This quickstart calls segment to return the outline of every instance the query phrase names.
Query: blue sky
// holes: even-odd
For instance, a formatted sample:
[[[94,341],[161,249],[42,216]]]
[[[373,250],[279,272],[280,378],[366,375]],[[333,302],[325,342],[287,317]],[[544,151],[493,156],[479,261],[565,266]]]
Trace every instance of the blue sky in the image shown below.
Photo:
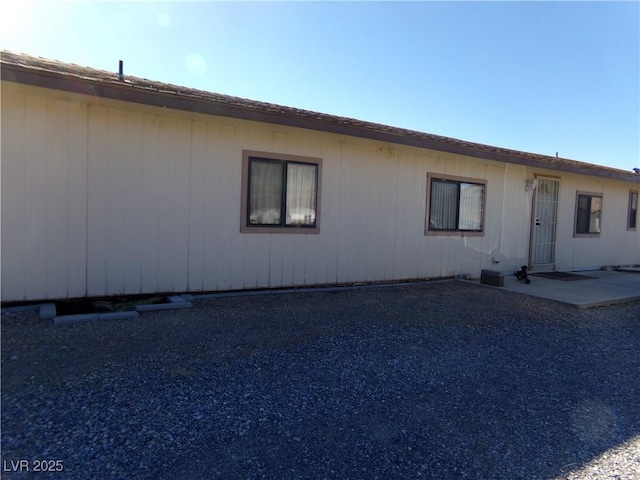
[[[569,158],[628,170],[640,165],[640,2],[221,2],[41,2],[9,0],[3,7],[3,26],[0,30],[0,48],[117,72],[119,59],[124,61],[124,73],[169,83],[432,133],[486,144]]]

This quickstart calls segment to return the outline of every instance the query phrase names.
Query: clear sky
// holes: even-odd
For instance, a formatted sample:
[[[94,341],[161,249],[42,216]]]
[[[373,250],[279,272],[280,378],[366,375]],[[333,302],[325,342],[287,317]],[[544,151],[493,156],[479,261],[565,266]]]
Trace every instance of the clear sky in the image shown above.
[[[640,165],[640,2],[312,2],[36,2],[28,0],[3,0],[0,48],[117,72],[119,59],[124,61],[125,74],[216,92],[427,132],[497,146],[579,160],[628,170]]]

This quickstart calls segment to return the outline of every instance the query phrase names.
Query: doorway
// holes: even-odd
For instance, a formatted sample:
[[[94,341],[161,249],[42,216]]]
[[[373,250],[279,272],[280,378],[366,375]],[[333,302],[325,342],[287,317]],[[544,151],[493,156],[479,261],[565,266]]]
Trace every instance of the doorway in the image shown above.
[[[559,180],[542,177],[536,177],[537,183],[537,187],[534,191],[533,209],[531,233],[530,248],[530,268],[539,270],[555,268],[555,253],[557,226],[557,215],[559,184]]]

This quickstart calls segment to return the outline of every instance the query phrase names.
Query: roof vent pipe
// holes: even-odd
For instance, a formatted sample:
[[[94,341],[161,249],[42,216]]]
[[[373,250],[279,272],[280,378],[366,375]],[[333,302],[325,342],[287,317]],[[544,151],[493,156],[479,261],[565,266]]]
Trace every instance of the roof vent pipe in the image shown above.
[[[123,70],[123,61],[121,60],[119,60],[119,79],[120,81],[124,81]]]

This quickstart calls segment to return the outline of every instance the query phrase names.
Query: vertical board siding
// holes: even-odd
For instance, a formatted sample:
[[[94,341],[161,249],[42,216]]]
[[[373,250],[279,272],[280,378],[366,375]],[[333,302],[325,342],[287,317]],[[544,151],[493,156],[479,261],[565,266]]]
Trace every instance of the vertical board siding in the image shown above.
[[[380,204],[382,193],[380,187],[380,178],[387,175],[388,167],[378,149],[365,150],[363,172],[367,172],[363,177],[363,187],[368,195],[363,195],[361,222],[359,226],[359,231],[361,238],[361,247],[363,259],[363,271],[362,280],[366,282],[377,281],[381,279],[380,267],[382,263],[382,258],[389,252],[385,246],[381,228],[386,223],[381,216]]]
[[[142,161],[143,155],[143,142],[139,142],[143,135],[144,115],[136,112],[127,112],[124,120],[125,128],[123,133],[124,139],[119,142],[123,145],[121,153],[124,163],[122,167],[122,176],[120,180],[124,201],[120,204],[124,210],[122,214],[122,224],[114,233],[119,236],[119,251],[115,253],[120,256],[124,273],[120,290],[126,294],[142,293],[141,277],[142,269],[142,244],[140,238],[140,228],[143,211],[142,207],[143,203],[143,178],[144,174]]]
[[[163,292],[212,291],[429,278],[478,273],[483,267],[507,271],[528,262],[533,194],[525,190],[526,179],[545,174],[545,170],[300,129],[139,106],[28,87],[3,84],[2,121],[2,291],[3,301]],[[557,269],[640,263],[640,231],[627,231],[628,190],[638,189],[636,183],[547,171],[560,181],[556,261]],[[241,234],[242,150],[252,150],[322,158],[320,234]],[[424,236],[428,172],[487,181],[484,236]],[[573,238],[575,191],[603,193],[602,235],[592,238]]]
[[[28,139],[25,143],[25,188],[24,193],[26,201],[24,215],[25,227],[25,248],[26,252],[25,269],[26,294],[38,297],[44,297],[48,296],[46,285],[47,274],[46,270],[48,245],[42,240],[46,238],[46,204],[47,182],[46,161],[47,137],[46,133],[47,125],[47,100],[39,97],[27,96],[25,108],[25,119],[24,128],[29,130]],[[58,254],[57,245],[51,250]]]
[[[180,234],[174,230],[174,224],[177,220],[174,208],[174,201],[179,186],[174,183],[174,175],[178,160],[175,143],[177,141],[176,120],[172,118],[161,117],[157,125],[158,135],[156,140],[158,147],[155,152],[155,158],[151,166],[155,171],[155,182],[150,189],[150,197],[154,199],[153,204],[147,204],[148,208],[153,210],[154,226],[157,242],[157,250],[155,258],[155,264],[150,265],[149,275],[156,280],[156,291],[172,291],[172,286],[175,249],[180,247],[175,242],[175,236]]]
[[[393,261],[393,278],[409,278],[406,266],[411,255],[407,255],[407,242],[406,227],[410,222],[412,198],[415,194],[415,186],[414,182],[421,181],[411,177],[414,173],[411,165],[419,161],[415,158],[409,157],[404,157],[399,160],[399,164],[396,183],[397,199],[395,205],[394,213],[395,219]],[[422,252],[417,255],[413,255],[413,262],[421,262]],[[426,174],[423,179],[426,181]],[[419,221],[422,223],[423,219]]]
[[[236,128],[230,125],[216,124],[209,126],[207,134],[206,175],[205,227],[206,231],[204,246],[208,261],[205,265],[204,275],[206,279],[204,290],[226,290],[234,288],[233,278],[235,265],[232,248],[237,242],[240,226],[239,222],[241,194],[237,186],[241,181],[241,166],[232,160],[242,153],[237,150]],[[238,205],[237,216],[234,206]]]
[[[68,291],[67,261],[68,263],[67,234],[68,230],[66,221],[67,209],[66,201],[67,193],[67,174],[68,170],[67,159],[67,132],[68,124],[66,102],[59,100],[48,100],[46,107],[46,154],[44,158],[46,175],[45,200],[45,227],[47,242],[54,245],[57,255],[45,254],[45,289],[49,295],[57,297],[67,297]]]
[[[207,137],[205,184],[205,228],[204,255],[207,260],[203,272],[205,276],[204,289],[223,290],[232,289],[232,270],[234,265],[232,255],[233,238],[236,234],[236,228],[231,226],[234,219],[228,211],[230,205],[240,201],[240,193],[226,199],[225,195],[230,194],[226,190],[226,182],[233,183],[235,179],[232,175],[226,181],[222,173],[230,170],[229,160],[233,158],[235,150],[235,139],[236,133],[234,128],[217,124],[208,126]],[[237,229],[239,231],[239,223]]]
[[[528,263],[530,230],[531,226],[532,205],[533,193],[526,191],[526,178],[533,178],[533,173],[528,173],[526,167],[510,165],[505,166],[502,181],[502,188],[497,197],[494,204],[500,205],[500,209],[496,211],[486,210],[487,227],[491,230],[500,229],[500,234],[492,251],[492,257],[499,261],[498,268],[505,264],[521,266]],[[490,184],[488,188],[489,195],[495,195],[495,188]]]
[[[67,218],[65,227],[67,231],[67,297],[81,297],[87,295],[87,271],[86,267],[87,249],[87,111],[87,105],[76,102],[69,102],[68,106],[67,159],[67,196],[65,205]]]
[[[2,264],[1,272],[2,276],[2,298],[9,298],[18,300],[25,299],[31,292],[26,292],[27,280],[27,270],[32,266],[27,264],[28,255],[26,245],[26,162],[25,158],[26,130],[25,126],[26,118],[26,108],[24,95],[9,95],[4,90],[2,98],[1,122],[2,128],[2,139],[0,143],[2,163],[1,168],[1,199],[2,203],[1,228],[2,240],[1,244]],[[5,142],[5,137],[10,140]]]
[[[340,182],[340,152],[338,144],[335,140],[321,142],[318,148],[318,156],[323,159],[322,174],[322,200],[320,224],[320,232],[317,236],[317,248],[316,255],[317,261],[315,284],[333,284],[337,282],[338,268],[338,239],[339,231],[338,227],[340,206],[339,202]],[[330,182],[324,180],[328,178],[334,179]]]
[[[87,296],[98,296],[107,294],[107,224],[108,220],[107,203],[107,184],[108,172],[107,151],[108,111],[101,107],[91,106],[89,110],[87,159],[88,165],[88,178],[87,193],[88,197],[87,230]]]
[[[559,220],[557,254],[557,265],[559,269],[568,269],[576,265],[587,266],[614,265],[630,265],[637,264],[640,250],[640,236],[637,231],[627,231],[626,226],[628,211],[628,191],[634,187],[630,184],[627,188],[615,188],[615,182],[607,179],[589,179],[581,182],[571,177],[561,180],[559,208]],[[603,194],[602,219],[602,228],[599,236],[574,238],[576,191],[583,191]]]
[[[204,289],[205,253],[204,249],[205,215],[205,209],[206,200],[205,196],[206,180],[205,176],[206,168],[205,155],[206,157],[207,124],[194,120],[191,125],[191,138],[189,154],[189,231],[188,266],[188,281],[187,290],[196,291]],[[211,264],[208,268],[211,272]]]
[[[376,243],[370,246],[369,256],[374,261],[369,263],[373,271],[372,280],[379,281],[393,276],[394,240],[394,234],[396,226],[395,206],[397,181],[397,151],[383,151],[380,163],[381,170],[375,175],[371,188],[376,193],[375,214],[374,218]]]
[[[4,94],[3,99],[2,184],[3,206],[2,218],[3,262],[3,299],[26,300],[37,298],[60,298],[86,295],[86,160],[86,106],[63,99],[57,99],[21,94]]]
[[[338,192],[338,203],[337,210],[334,212],[339,218],[337,226],[338,230],[337,256],[329,261],[335,261],[337,265],[337,269],[336,282],[340,283],[344,282],[355,281],[354,275],[357,261],[354,255],[350,255],[350,243],[354,219],[358,214],[357,196],[354,188],[349,188],[354,184],[353,175],[353,162],[349,160],[353,157],[352,146],[344,143],[340,143],[339,172],[340,186]],[[325,178],[323,184],[327,183]]]
[[[173,203],[169,214],[173,220],[171,224],[172,232],[172,263],[169,267],[171,274],[168,291],[186,291],[188,286],[188,257],[189,241],[188,237],[189,215],[189,154],[191,138],[190,131],[190,122],[181,119],[178,124],[173,126],[174,131],[178,133],[177,137],[172,138],[168,135],[172,142],[173,178],[170,187],[173,191]]]
[[[141,243],[141,272],[139,277],[141,284],[141,291],[159,291],[160,285],[158,266],[160,256],[158,223],[161,219],[158,211],[159,203],[164,195],[159,195],[161,190],[160,183],[161,171],[159,163],[160,149],[160,139],[161,135],[160,126],[162,120],[159,116],[151,115],[144,115],[141,140],[144,146],[142,151],[140,160],[142,165],[142,205],[140,223],[138,227],[139,238]]]
[[[127,165],[130,161],[128,157],[129,145],[126,144],[127,118],[126,112],[114,109],[108,109],[106,113],[105,149],[106,153],[105,177],[102,186],[104,188],[103,205],[106,222],[103,231],[105,246],[105,292],[126,293],[125,285],[127,276],[131,275],[127,255],[130,243],[127,230],[127,218],[131,216],[132,210],[128,209],[132,202],[131,193],[127,188],[130,180]]]

